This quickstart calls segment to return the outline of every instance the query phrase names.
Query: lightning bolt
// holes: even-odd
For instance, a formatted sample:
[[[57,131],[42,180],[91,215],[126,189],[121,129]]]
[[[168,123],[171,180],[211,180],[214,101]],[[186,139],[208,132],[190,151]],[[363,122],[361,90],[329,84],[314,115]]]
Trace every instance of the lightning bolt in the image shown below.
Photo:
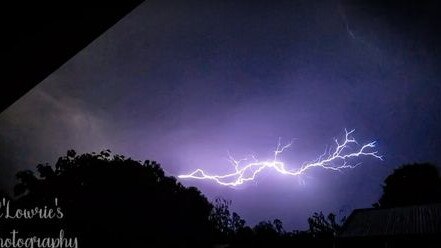
[[[350,164],[348,160],[359,157],[365,156],[383,160],[382,156],[378,155],[378,151],[374,151],[376,142],[374,141],[363,145],[359,145],[352,135],[355,130],[347,131],[345,128],[345,135],[344,140],[340,142],[335,138],[336,145],[328,149],[316,159],[310,162],[306,162],[296,169],[287,169],[285,163],[278,159],[279,155],[292,146],[292,140],[289,144],[282,145],[280,137],[276,148],[273,153],[273,160],[260,161],[255,156],[251,156],[238,160],[234,159],[229,153],[229,160],[234,168],[234,172],[222,175],[209,175],[201,169],[197,169],[189,174],[183,175],[179,175],[178,178],[185,179],[211,180],[221,185],[228,186],[237,186],[249,181],[253,181],[260,172],[267,168],[271,168],[284,175],[295,176],[301,175],[313,168],[320,168],[335,171],[341,171],[345,169],[353,169],[362,163]],[[349,147],[356,144],[358,148],[354,151]],[[247,164],[243,165],[244,161]]]
[[[338,12],[342,20],[345,27],[347,33],[351,38],[355,40],[357,38],[351,28],[347,19],[346,13],[344,9],[343,4],[340,3],[338,6]]]

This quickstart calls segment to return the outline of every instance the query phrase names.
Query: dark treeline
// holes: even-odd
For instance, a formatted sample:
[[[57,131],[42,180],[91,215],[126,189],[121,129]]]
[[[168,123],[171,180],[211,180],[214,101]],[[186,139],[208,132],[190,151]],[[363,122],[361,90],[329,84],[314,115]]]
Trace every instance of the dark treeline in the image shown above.
[[[14,209],[29,209],[37,207],[60,208],[63,214],[62,218],[44,219],[28,219],[0,220],[0,233],[2,238],[14,229],[19,230],[21,236],[37,235],[58,237],[60,228],[65,231],[65,235],[78,237],[80,247],[211,247],[215,246],[234,247],[333,247],[335,236],[339,231],[344,220],[338,220],[334,214],[316,213],[308,219],[309,230],[301,231],[286,231],[281,220],[263,221],[253,227],[248,226],[239,214],[229,211],[231,202],[217,198],[212,204],[196,187],[185,187],[173,177],[166,176],[158,163],[151,161],[139,162],[120,155],[112,155],[108,150],[98,153],[78,155],[71,149],[66,156],[60,157],[54,166],[47,164],[37,164],[36,172],[28,170],[17,172],[18,183],[14,186],[14,197],[10,197],[4,191],[0,191],[0,198],[9,199],[12,213]],[[385,181],[383,186],[384,194],[375,206],[379,208],[386,207],[441,202],[441,181],[435,166],[428,164],[404,166],[396,170]],[[0,206],[2,212],[6,209],[3,201]],[[402,193],[403,187],[408,193]]]

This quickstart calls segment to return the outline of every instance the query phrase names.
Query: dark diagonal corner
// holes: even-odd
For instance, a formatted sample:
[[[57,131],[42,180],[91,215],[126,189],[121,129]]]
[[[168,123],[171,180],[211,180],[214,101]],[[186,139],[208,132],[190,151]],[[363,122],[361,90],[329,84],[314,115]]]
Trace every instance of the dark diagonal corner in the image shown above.
[[[110,1],[105,2],[91,1],[60,1],[52,3],[39,1],[27,2],[16,1],[2,7],[2,15],[3,21],[2,36],[6,43],[3,48],[4,53],[2,57],[5,65],[4,72],[7,76],[3,78],[1,85],[0,112],[1,112],[49,75],[127,14],[144,0],[125,0],[116,2]]]

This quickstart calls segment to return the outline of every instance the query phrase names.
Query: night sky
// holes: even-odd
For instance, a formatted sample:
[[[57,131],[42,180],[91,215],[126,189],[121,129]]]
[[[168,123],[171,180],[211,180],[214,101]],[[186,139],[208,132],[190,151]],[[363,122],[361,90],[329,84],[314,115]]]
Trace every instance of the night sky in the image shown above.
[[[290,166],[299,166],[302,162],[314,159],[337,138],[341,138],[345,129],[356,129],[354,136],[361,142],[377,141],[377,149],[385,160],[362,159],[363,164],[355,169],[336,172],[314,169],[299,177],[284,176],[269,170],[259,175],[256,181],[233,188],[220,186],[208,181],[180,180],[184,185],[197,187],[210,199],[222,197],[233,201],[232,208],[252,225],[261,220],[280,218],[287,229],[307,227],[307,217],[316,211],[333,212],[347,216],[352,209],[369,207],[379,199],[383,179],[395,168],[403,163],[426,162],[441,164],[441,72],[440,29],[438,24],[440,4],[433,1],[407,2],[395,1],[327,1],[157,1],[145,2],[11,106],[0,114],[0,171],[2,187],[11,187],[13,176],[19,169],[31,169],[38,163],[53,162],[71,148],[81,152],[93,152],[108,148],[114,152],[140,160],[150,159],[160,162],[168,175],[176,176],[200,168],[213,173],[231,172],[232,168],[227,161],[228,151],[237,158],[254,152],[261,158],[270,157],[280,136],[284,141],[294,139],[293,147],[281,158]]]

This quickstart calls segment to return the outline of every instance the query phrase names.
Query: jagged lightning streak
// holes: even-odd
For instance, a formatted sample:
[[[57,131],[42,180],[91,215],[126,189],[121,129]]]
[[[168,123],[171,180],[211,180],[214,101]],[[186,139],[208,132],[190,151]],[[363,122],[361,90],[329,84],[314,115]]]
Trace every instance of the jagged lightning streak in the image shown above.
[[[244,159],[236,160],[229,154],[229,160],[234,167],[234,172],[222,175],[210,175],[206,173],[200,168],[189,174],[177,176],[182,179],[212,180],[221,185],[228,186],[237,186],[249,181],[254,180],[257,175],[266,168],[271,168],[284,175],[297,176],[303,174],[310,169],[317,167],[324,169],[336,171],[340,171],[344,169],[352,169],[361,164],[348,164],[349,159],[363,156],[367,156],[382,160],[382,156],[378,155],[378,151],[371,150],[375,147],[376,142],[374,141],[360,146],[355,139],[351,135],[356,130],[347,131],[345,128],[345,138],[341,143],[335,138],[336,147],[328,149],[314,161],[303,163],[300,168],[290,170],[286,168],[284,162],[278,160],[278,156],[291,146],[292,142],[282,146],[280,138],[274,153],[273,160],[261,161],[254,156],[250,156]],[[358,149],[351,152],[349,151],[351,143],[357,145]],[[251,161],[252,161],[242,166],[243,162]]]
[[[346,12],[344,9],[343,4],[339,3],[338,8],[338,12],[342,20],[345,27],[346,31],[349,36],[350,37],[355,40],[357,38],[351,28],[347,19]]]

